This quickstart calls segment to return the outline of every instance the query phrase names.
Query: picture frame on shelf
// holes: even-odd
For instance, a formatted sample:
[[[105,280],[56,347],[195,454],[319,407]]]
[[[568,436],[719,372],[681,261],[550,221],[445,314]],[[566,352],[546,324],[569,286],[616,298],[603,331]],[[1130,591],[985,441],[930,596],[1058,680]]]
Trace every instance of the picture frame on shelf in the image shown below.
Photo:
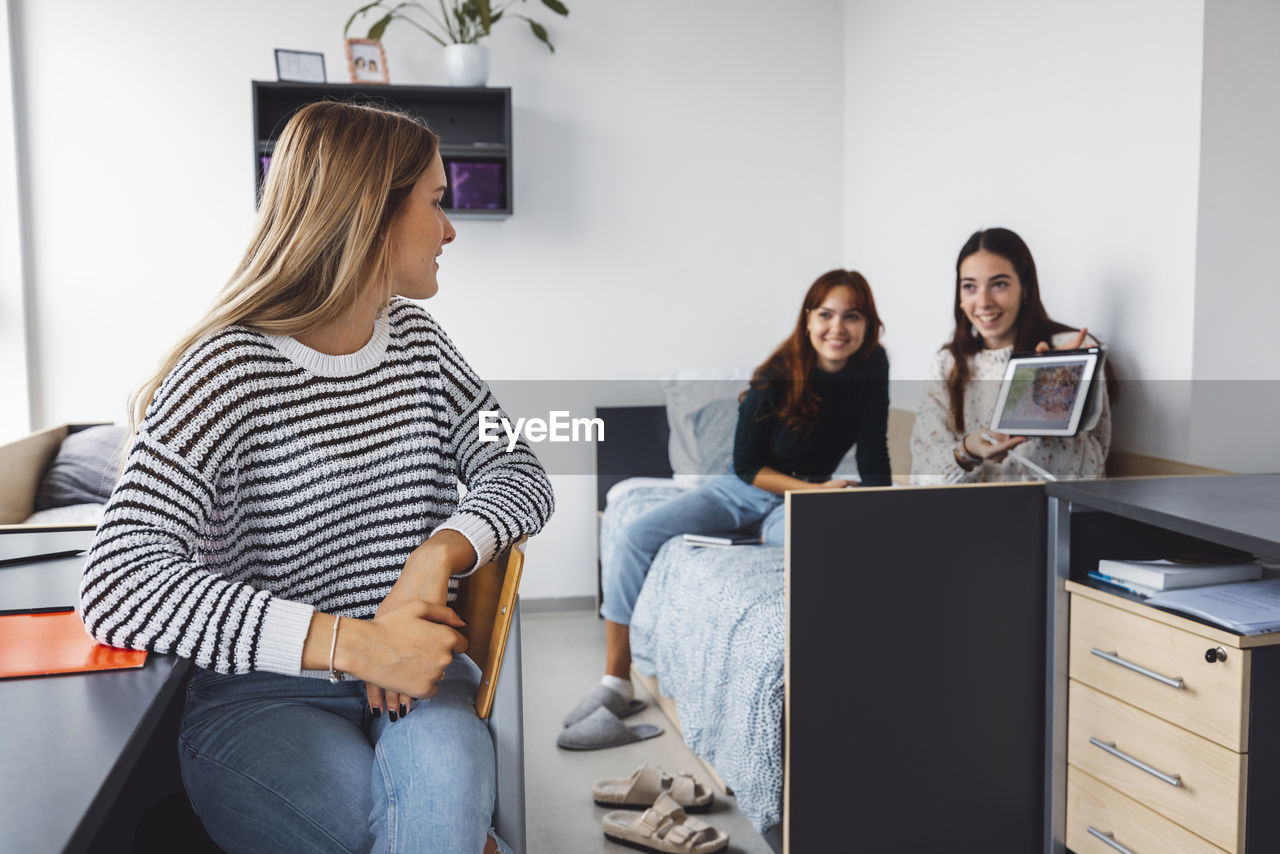
[[[290,50],[276,48],[275,55],[278,82],[327,83],[324,54],[319,52]]]
[[[368,39],[346,39],[345,44],[350,78],[353,83],[371,83],[388,84],[389,80],[385,52],[380,41]]]

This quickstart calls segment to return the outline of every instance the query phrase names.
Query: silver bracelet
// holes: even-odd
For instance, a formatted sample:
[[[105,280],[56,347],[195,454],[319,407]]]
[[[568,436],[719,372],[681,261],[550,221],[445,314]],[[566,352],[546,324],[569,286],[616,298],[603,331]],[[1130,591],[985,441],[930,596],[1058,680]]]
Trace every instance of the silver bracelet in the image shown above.
[[[346,674],[335,669],[334,662],[340,617],[335,614],[332,633],[331,647],[329,658],[329,681],[336,684],[346,679]]]

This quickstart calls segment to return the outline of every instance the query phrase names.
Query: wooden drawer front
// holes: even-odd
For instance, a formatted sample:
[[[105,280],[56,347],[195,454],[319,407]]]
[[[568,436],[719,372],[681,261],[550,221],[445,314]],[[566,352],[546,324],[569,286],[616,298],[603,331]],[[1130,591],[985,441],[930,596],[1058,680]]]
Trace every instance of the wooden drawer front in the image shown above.
[[[1134,854],[1166,854],[1173,851],[1182,854],[1223,854],[1223,850],[1211,844],[1170,820],[1100,782],[1074,767],[1069,766],[1067,776],[1066,846],[1077,854],[1116,854],[1117,849],[1091,834],[1090,827],[1101,833],[1111,833],[1113,841]]]
[[[1227,851],[1238,852],[1243,848],[1243,811],[1247,755],[1237,753],[1073,680],[1069,681],[1068,762]],[[1092,736],[1165,774],[1180,776],[1180,786],[1174,786],[1089,742]]]
[[[1069,675],[1074,679],[1090,685],[1237,752],[1247,752],[1247,681],[1249,652],[1238,649],[1227,650],[1226,661],[1207,663],[1204,652],[1218,646],[1213,641],[1074,594],[1071,600]],[[1112,654],[1161,675],[1182,680],[1182,688],[1174,687],[1092,653],[1093,649]]]

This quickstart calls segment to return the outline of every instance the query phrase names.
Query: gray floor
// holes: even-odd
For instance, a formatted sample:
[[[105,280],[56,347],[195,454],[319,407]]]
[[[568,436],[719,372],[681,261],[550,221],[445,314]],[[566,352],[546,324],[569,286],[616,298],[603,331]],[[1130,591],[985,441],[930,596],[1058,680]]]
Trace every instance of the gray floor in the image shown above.
[[[601,676],[604,658],[604,625],[590,610],[553,613],[522,613],[526,787],[529,854],[556,852],[618,854],[629,849],[611,842],[602,835],[601,818],[608,810],[592,803],[591,784],[600,777],[626,777],[644,762],[654,762],[667,770],[691,772],[706,785],[713,785],[696,758],[671,729],[663,713],[653,706],[626,722],[657,724],[666,730],[661,736],[634,744],[597,751],[582,752],[561,750],[554,744],[565,713]],[[731,836],[729,851],[751,854],[772,854],[772,850],[740,812],[732,798],[725,798],[717,791],[717,802],[710,812],[698,816]]]

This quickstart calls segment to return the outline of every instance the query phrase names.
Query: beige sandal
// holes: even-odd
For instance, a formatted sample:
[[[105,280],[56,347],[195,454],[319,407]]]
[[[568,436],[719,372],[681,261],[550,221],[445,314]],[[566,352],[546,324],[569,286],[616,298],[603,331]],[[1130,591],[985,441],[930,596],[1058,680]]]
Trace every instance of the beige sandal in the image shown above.
[[[602,819],[604,834],[608,839],[630,847],[659,854],[710,854],[725,849],[729,843],[728,835],[698,819],[687,816],[679,804],[664,792],[658,796],[652,807],[639,814],[626,811],[608,812]]]
[[[667,793],[686,812],[700,812],[709,809],[714,799],[713,792],[706,788],[691,775],[683,772],[669,773],[651,762],[639,767],[629,778],[604,778],[596,781],[591,792],[596,805],[644,809],[652,805],[660,794]]]

